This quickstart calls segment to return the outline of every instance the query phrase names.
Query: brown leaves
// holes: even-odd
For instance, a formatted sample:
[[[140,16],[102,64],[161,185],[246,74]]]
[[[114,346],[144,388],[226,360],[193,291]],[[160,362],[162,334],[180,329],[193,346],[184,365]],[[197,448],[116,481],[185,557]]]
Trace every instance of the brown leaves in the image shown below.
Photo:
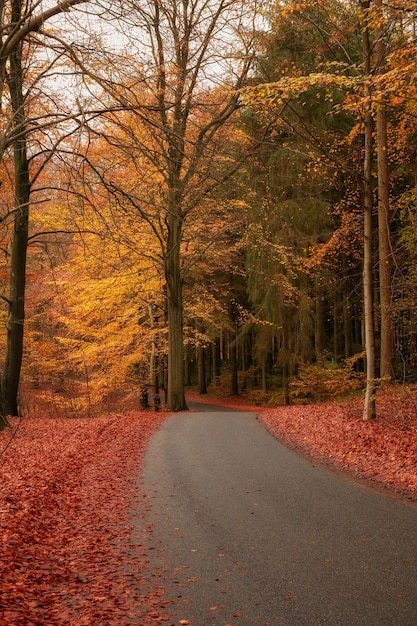
[[[157,588],[157,573],[148,571],[146,548],[132,535],[129,514],[137,502],[144,502],[137,480],[142,452],[151,434],[163,420],[163,414],[143,413],[131,413],[92,419],[66,420],[24,419],[14,439],[2,458],[2,481],[0,485],[0,523],[2,530],[0,549],[0,626],[31,624],[65,624],[78,625],[101,624],[116,625],[133,623],[133,618],[139,616],[143,625],[170,622],[165,610],[169,602],[163,599],[163,590]],[[4,448],[11,432],[7,430],[0,435],[0,449]],[[150,530],[145,525],[139,532],[149,534]],[[155,574],[152,585],[144,585]]]

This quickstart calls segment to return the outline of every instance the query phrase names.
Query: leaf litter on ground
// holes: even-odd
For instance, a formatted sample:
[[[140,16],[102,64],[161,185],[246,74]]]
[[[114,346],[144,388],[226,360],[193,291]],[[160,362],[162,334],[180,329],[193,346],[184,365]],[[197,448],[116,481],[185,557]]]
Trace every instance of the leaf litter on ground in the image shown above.
[[[143,518],[143,536],[151,531],[145,521],[145,498],[138,480],[145,448],[150,437],[164,419],[164,413],[129,412],[88,419],[44,419],[40,418],[12,419],[10,428],[0,434],[0,451],[7,447],[0,460],[0,523],[1,529],[0,564],[0,625],[105,625],[170,623],[165,610],[170,603],[165,597],[157,572],[149,572],[147,541],[140,542],[140,533],[132,533],[131,511],[136,506]]]

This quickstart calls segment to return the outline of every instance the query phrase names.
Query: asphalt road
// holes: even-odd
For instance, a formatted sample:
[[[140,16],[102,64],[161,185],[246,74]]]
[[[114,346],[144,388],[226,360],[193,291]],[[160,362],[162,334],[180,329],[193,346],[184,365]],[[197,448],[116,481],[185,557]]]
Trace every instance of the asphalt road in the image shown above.
[[[167,596],[175,601],[170,609],[177,625],[184,619],[194,626],[266,626],[319,626],[414,626],[417,622],[417,509],[387,496],[344,479],[289,450],[273,438],[256,419],[256,414],[230,411],[207,412],[207,408],[201,411],[178,414],[169,418],[161,430],[153,437],[146,459],[143,482],[152,505],[147,522],[153,526],[154,568],[165,568],[164,580]]]

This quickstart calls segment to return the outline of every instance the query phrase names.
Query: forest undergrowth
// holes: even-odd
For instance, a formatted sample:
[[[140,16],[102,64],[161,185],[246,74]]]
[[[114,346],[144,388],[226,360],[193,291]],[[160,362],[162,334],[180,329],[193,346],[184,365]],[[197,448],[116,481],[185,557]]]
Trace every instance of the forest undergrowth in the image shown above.
[[[152,529],[146,522],[147,498],[138,480],[149,438],[162,424],[167,414],[163,412],[136,411],[130,406],[120,406],[120,412],[92,418],[65,419],[38,416],[11,420],[10,427],[0,434],[0,519],[2,538],[0,550],[0,626],[61,625],[172,624],[169,614],[170,599],[165,598],[161,573],[150,570],[148,552],[152,539]],[[388,488],[413,504],[417,503],[417,439],[416,402],[413,394],[383,393],[378,397],[379,418],[372,422],[362,422],[361,400],[272,408],[254,407],[242,398],[215,398],[190,392],[187,400],[234,407],[257,412],[260,420],[278,439],[316,460]],[[134,509],[138,519],[133,533],[131,513]]]

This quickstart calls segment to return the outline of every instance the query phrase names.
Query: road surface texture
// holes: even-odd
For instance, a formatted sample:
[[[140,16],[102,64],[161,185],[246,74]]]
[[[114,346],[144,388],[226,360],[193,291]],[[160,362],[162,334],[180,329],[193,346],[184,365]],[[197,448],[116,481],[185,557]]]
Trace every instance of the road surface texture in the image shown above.
[[[153,528],[155,568],[165,568],[164,582],[167,596],[175,602],[169,609],[176,624],[235,626],[319,626],[414,626],[417,622],[417,508],[342,478],[281,445],[258,421],[255,413],[230,411],[197,406],[197,411],[178,414],[169,418],[151,442],[142,479],[151,503],[149,522]]]

